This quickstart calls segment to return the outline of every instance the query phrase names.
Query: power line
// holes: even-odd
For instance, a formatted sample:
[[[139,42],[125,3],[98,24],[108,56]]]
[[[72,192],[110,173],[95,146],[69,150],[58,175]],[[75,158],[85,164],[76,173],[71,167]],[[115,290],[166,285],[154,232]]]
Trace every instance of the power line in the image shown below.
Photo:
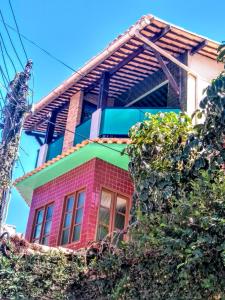
[[[23,171],[24,175],[26,174],[25,169],[19,156],[18,157],[18,161]]]
[[[17,71],[13,61],[8,52],[6,46],[4,42],[3,36],[2,35],[0,31],[0,41],[1,39],[0,43],[2,44],[7,56],[8,56],[8,58],[10,61],[13,67],[15,73],[17,73]]]
[[[46,50],[35,42],[29,38],[27,37],[22,33],[20,33],[20,35],[23,39],[32,44],[40,50],[46,54],[50,57],[63,65],[67,68],[73,71],[74,73],[75,71],[75,69],[71,67],[60,59],[56,57],[56,56],[52,54],[47,50]],[[18,31],[13,27],[5,22],[5,25],[12,30],[16,32]],[[1,20],[0,20],[1,22],[3,21]]]
[[[28,62],[28,57],[23,43],[22,40],[18,25],[17,21],[16,20],[15,14],[11,3],[11,0],[9,0],[9,4],[14,20],[17,30],[18,35],[23,49],[26,59]]]
[[[0,43],[0,48],[1,52],[4,65],[7,75],[8,81],[10,81],[10,78],[7,66],[4,54],[1,42]]]
[[[0,8],[0,13],[2,21],[6,31],[12,47],[20,64],[23,70],[24,67],[22,61],[21,61],[14,45],[11,37],[6,24],[1,10]]]
[[[69,69],[78,74],[82,77],[81,79],[86,76],[86,74],[82,74],[80,71],[76,70],[64,62],[60,59],[55,56],[48,51],[44,49],[44,48],[40,46],[35,42],[30,39],[23,34],[19,32],[18,27],[17,25],[17,30],[10,25],[5,22],[4,21],[3,17],[2,16],[2,20],[5,26],[18,33],[22,44],[22,40],[21,37],[38,48],[46,54]],[[122,103],[125,102],[125,100],[124,99],[120,99],[120,97],[118,97],[116,98],[122,102]],[[141,112],[145,114],[147,112],[142,111],[141,109],[137,107],[137,109]],[[130,90],[129,92],[126,101],[129,98],[130,94]],[[104,91],[109,92],[109,89],[103,89]],[[32,92],[32,103],[33,101],[33,90]],[[14,17],[15,22],[16,24],[16,21]],[[13,10],[12,8],[12,12],[13,14]],[[88,138],[86,137],[82,136],[85,138]],[[9,2],[11,5],[10,1]],[[0,12],[1,14],[1,10]],[[74,133],[73,131],[72,133]],[[24,49],[25,51],[25,48]]]
[[[58,58],[47,50],[40,46],[35,42],[29,38],[24,35],[25,34],[20,33],[20,36],[25,40],[32,44],[36,47],[42,51],[50,57],[52,58],[67,68],[71,70],[75,73],[79,74],[82,78],[81,79],[85,77],[86,75],[87,74],[82,74],[80,71],[76,70],[72,67],[68,65],[68,64],[64,62],[60,59]],[[5,22],[5,25],[12,30],[16,32],[18,31],[13,27]],[[123,102],[128,100],[120,99],[119,97],[117,98]],[[105,89],[103,90],[108,92],[108,90]],[[129,93],[127,97],[129,98]]]

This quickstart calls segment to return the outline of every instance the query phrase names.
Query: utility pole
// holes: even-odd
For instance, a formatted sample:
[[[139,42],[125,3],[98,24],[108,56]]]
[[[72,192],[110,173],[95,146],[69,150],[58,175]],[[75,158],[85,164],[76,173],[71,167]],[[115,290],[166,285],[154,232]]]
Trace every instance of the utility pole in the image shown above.
[[[2,134],[0,144],[0,232],[5,219],[5,215],[7,206],[9,191],[10,193],[12,182],[12,176],[13,168],[15,164],[17,158],[21,135],[22,130],[26,114],[29,109],[27,98],[28,92],[28,82],[30,78],[30,72],[32,68],[32,61],[29,60],[26,65],[24,71],[16,74],[14,79],[9,85],[7,93],[6,98],[5,104],[3,108],[3,124],[0,124],[2,129]]]

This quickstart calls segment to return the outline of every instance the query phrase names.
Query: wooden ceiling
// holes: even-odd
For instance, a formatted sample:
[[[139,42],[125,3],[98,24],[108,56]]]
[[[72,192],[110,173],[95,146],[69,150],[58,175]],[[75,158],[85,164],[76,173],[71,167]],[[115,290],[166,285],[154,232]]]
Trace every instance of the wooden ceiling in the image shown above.
[[[109,89],[109,97],[118,98],[123,93],[161,68],[153,52],[143,48],[143,42],[139,40],[135,37],[131,37],[129,41],[123,45],[109,57],[76,82],[68,89],[58,96],[36,113],[28,116],[25,122],[25,130],[46,131],[47,122],[43,122],[50,111],[59,107],[69,102],[70,97],[81,89],[95,94],[99,94],[99,82],[103,71],[108,71],[111,75]],[[154,18],[140,33],[151,40],[157,45],[175,57],[187,51],[200,54],[216,61],[218,44],[195,34],[189,32],[165,22]],[[56,124],[56,132],[60,133],[64,131],[67,117],[68,107],[64,106],[64,110],[59,113]],[[121,37],[121,36],[111,43],[112,44]]]

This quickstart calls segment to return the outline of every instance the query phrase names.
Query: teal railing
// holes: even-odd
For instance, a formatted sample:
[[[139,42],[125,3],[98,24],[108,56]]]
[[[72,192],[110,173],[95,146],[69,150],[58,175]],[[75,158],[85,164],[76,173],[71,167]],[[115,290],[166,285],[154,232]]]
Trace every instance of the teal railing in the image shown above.
[[[172,111],[177,113],[181,110],[172,108],[136,108],[126,108],[107,108],[102,111],[101,120],[101,124],[100,128],[99,137],[108,136],[127,136],[130,128],[138,122],[144,121],[145,117],[145,113],[148,112],[152,114],[155,114],[159,112],[170,112]],[[76,127],[74,139],[74,145],[81,143],[84,140],[89,139],[90,135],[91,123],[91,118]],[[50,160],[58,155],[62,153],[64,135],[50,144],[49,143],[46,161]]]
[[[61,137],[57,139],[53,142],[48,145],[48,150],[47,154],[46,161],[50,160],[58,155],[62,153],[63,144],[64,136]]]
[[[74,145],[81,143],[82,141],[88,139],[90,135],[91,121],[91,119],[90,119],[86,121],[76,127],[74,139]]]
[[[103,110],[101,119],[100,136],[115,135],[119,135],[124,136],[128,135],[129,129],[138,122],[144,121],[145,117],[145,113],[148,112],[152,114],[155,114],[159,112],[170,112],[172,111],[177,113],[181,110],[177,109],[171,108],[155,108],[157,109],[149,108],[108,108]]]

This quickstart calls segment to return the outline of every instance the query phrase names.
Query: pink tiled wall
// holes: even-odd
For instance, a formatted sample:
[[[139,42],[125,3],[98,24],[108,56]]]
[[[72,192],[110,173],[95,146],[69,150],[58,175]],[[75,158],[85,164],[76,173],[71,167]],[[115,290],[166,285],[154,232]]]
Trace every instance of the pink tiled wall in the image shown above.
[[[32,226],[34,219],[36,209],[40,208],[48,203],[54,202],[54,207],[52,225],[50,234],[49,245],[52,246],[57,246],[59,243],[60,228],[62,216],[63,207],[65,196],[78,190],[85,188],[86,190],[86,197],[80,241],[66,246],[70,248],[77,249],[87,246],[89,242],[95,240],[100,193],[102,187],[116,191],[131,198],[133,191],[133,187],[128,172],[99,159],[95,158],[63,175],[40,187],[34,191],[31,205],[26,234],[26,239],[30,241],[31,237]]]

